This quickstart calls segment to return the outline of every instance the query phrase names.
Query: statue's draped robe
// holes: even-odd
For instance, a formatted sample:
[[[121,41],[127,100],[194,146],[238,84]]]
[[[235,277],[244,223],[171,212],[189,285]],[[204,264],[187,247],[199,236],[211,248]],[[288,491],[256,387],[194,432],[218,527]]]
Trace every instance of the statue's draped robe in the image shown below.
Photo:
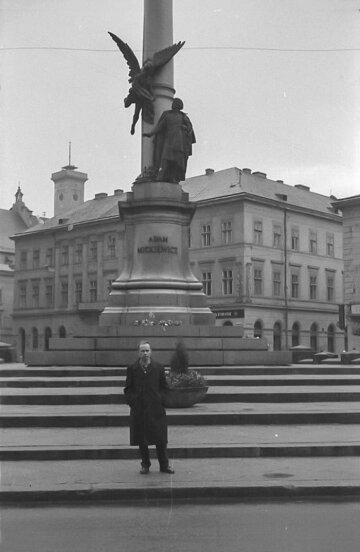
[[[188,158],[192,153],[192,144],[195,143],[195,137],[190,119],[182,111],[172,110],[163,112],[153,132],[155,134],[154,145],[154,166],[162,180],[167,181],[180,181],[185,179]]]

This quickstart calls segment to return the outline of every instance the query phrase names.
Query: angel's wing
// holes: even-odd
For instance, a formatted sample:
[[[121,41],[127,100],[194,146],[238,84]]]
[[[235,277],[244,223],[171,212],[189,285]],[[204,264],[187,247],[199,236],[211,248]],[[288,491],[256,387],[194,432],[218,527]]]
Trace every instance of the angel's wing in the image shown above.
[[[160,51],[155,53],[152,60],[153,64],[154,70],[158,69],[169,61],[182,47],[186,43],[183,41],[175,44]]]
[[[115,42],[119,48],[123,55],[128,65],[129,69],[129,80],[131,83],[134,78],[140,71],[140,66],[136,56],[128,44],[124,42],[118,37],[114,34],[110,32],[107,32]]]

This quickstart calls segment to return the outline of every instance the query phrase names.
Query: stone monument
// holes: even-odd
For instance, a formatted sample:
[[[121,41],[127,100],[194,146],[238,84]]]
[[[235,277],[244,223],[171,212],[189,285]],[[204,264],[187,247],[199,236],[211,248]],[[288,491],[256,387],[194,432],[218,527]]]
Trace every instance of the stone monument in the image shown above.
[[[143,62],[141,66],[130,46],[113,33],[108,33],[118,46],[129,67],[130,91],[124,102],[125,108],[135,103],[135,110],[130,134],[135,134],[135,126],[141,114],[142,122],[142,144],[141,173],[132,186],[132,191],[127,194],[127,201],[119,203],[120,216],[125,226],[125,246],[124,267],[118,278],[113,282],[108,304],[100,317],[100,326],[124,325],[128,326],[148,318],[149,312],[157,320],[169,320],[183,324],[198,325],[213,325],[215,317],[207,305],[206,297],[202,290],[202,285],[192,273],[189,262],[189,229],[195,206],[183,191],[179,182],[185,179],[186,166],[195,138],[191,122],[182,110],[183,106],[181,99],[174,99],[174,81],[173,58],[185,42],[173,44],[172,15],[172,2],[168,0],[144,0],[144,35]]]

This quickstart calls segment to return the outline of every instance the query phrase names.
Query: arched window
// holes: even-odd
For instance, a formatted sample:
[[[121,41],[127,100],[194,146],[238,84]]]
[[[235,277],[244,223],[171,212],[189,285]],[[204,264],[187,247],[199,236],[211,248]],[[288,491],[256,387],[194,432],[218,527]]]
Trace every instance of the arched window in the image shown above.
[[[278,321],[274,323],[273,329],[273,350],[276,351],[281,350],[281,322]]]
[[[24,360],[24,358],[26,347],[26,333],[24,329],[23,328],[19,328],[19,345],[20,355],[22,356],[22,360]]]
[[[37,350],[39,345],[38,336],[38,331],[36,327],[33,327],[32,330],[32,348],[33,350]]]
[[[327,332],[327,350],[330,352],[335,352],[335,326],[332,324],[331,323],[328,327]]]
[[[64,326],[60,326],[59,329],[59,337],[61,338],[65,338],[66,336],[66,328]]]
[[[46,327],[45,329],[44,338],[44,350],[48,351],[49,349],[49,341],[52,336],[52,331],[50,327]]]
[[[224,326],[233,326],[233,323],[231,321],[227,320],[226,320],[223,325]]]
[[[300,343],[300,327],[298,322],[294,322],[292,327],[292,331],[291,335],[292,339],[292,346],[298,346]]]
[[[317,323],[314,322],[311,326],[310,329],[310,346],[316,353],[318,350],[318,327]]]
[[[261,338],[263,334],[263,325],[261,320],[256,320],[254,324],[254,335],[255,339],[257,337]]]

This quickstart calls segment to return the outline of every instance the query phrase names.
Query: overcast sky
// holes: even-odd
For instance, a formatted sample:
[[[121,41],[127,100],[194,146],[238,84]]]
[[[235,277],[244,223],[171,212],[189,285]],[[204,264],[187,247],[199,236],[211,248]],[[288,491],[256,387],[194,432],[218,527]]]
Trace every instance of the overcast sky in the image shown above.
[[[175,58],[175,89],[193,123],[197,140],[186,176],[200,175],[207,168],[219,170],[235,166],[264,172],[272,179],[281,179],[291,186],[302,182],[318,193],[343,197],[360,194],[360,0],[174,0],[174,41],[185,40],[186,44]],[[129,134],[133,110],[123,108],[123,99],[128,90],[128,67],[107,33],[108,29],[126,41],[141,59],[143,12],[143,0],[1,0],[1,109],[0,208],[11,208],[19,181],[27,204],[37,215],[53,216],[53,184],[50,176],[68,162],[68,141],[72,141],[72,162],[82,171],[88,173],[85,195],[87,200],[99,192],[112,193],[117,187],[128,191],[140,170],[140,125],[134,137]]]

